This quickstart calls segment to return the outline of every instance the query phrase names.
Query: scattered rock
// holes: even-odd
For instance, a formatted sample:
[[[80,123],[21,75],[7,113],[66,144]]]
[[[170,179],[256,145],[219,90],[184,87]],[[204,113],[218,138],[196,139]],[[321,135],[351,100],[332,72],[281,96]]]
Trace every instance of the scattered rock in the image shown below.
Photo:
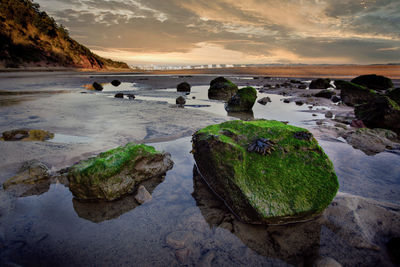
[[[331,90],[323,90],[315,94],[315,97],[320,97],[324,98],[331,99],[332,96],[335,95],[335,92]]]
[[[302,84],[298,86],[298,89],[307,89],[307,85],[306,84]]]
[[[122,83],[118,80],[113,80],[111,83],[113,86],[117,87]]]
[[[265,105],[269,102],[271,102],[271,99],[268,97],[264,97],[260,99],[257,101],[257,102],[263,105]]]
[[[328,118],[332,118],[333,117],[333,113],[331,111],[327,111],[325,114],[325,117]]]
[[[192,99],[196,99],[196,97],[194,96],[192,96]]]
[[[137,191],[135,198],[136,199],[138,203],[142,204],[146,202],[151,200],[152,198],[151,194],[149,193],[143,185],[140,185]]]
[[[328,257],[324,257],[320,256],[314,261],[312,266],[315,267],[342,267],[342,265],[332,258]]]
[[[374,91],[362,86],[353,83],[340,80],[336,80],[335,82],[335,86],[342,91],[340,96],[342,101],[347,105],[352,106],[366,102],[370,101],[377,97],[377,95]]]
[[[393,88],[393,84],[390,78],[387,78],[387,77],[374,74],[370,74],[368,75],[362,75],[357,77],[352,80],[351,81],[351,82],[359,85],[364,86],[370,89],[381,91],[382,90],[386,90],[392,88]]]
[[[288,99],[284,99],[283,102],[286,103],[290,103],[290,100]]]
[[[302,84],[302,82],[301,81],[292,79],[291,81],[290,79],[290,83],[297,84]]]
[[[299,106],[301,106],[305,103],[304,102],[300,100],[296,100],[298,101],[295,101],[295,104]]]
[[[350,126],[356,128],[366,128],[366,127],[362,120],[359,120],[355,119],[351,122]]]
[[[247,223],[271,223],[278,224],[305,220],[318,215],[327,207],[337,192],[338,182],[332,164],[322,150],[315,139],[301,140],[294,138],[295,132],[307,132],[307,130],[287,125],[277,121],[256,120],[247,122],[243,121],[231,121],[216,125],[212,125],[196,132],[193,136],[193,151],[197,166],[202,175],[214,192],[225,200],[226,205],[230,207],[237,216]],[[260,137],[268,139],[271,144],[275,144],[271,154],[262,155],[248,151],[249,144]],[[227,131],[234,133],[228,136],[224,135]],[[286,167],[290,160],[290,168]],[[297,195],[294,200],[292,195]]]
[[[135,99],[135,95],[133,94],[126,94],[127,97],[131,100]]]
[[[310,85],[309,88],[312,89],[326,89],[330,87],[331,87],[330,81],[331,81],[330,79],[326,78],[325,79],[319,78],[320,79],[313,80]]]
[[[23,163],[17,174],[8,180],[3,184],[3,188],[6,189],[13,185],[22,184],[33,184],[49,178],[50,178],[50,174],[49,169],[44,163],[40,162],[37,160],[32,160]]]
[[[45,141],[54,138],[54,134],[44,130],[34,129],[15,129],[17,130],[6,131],[2,133],[2,138],[3,136],[4,141]]]
[[[173,165],[170,154],[158,152],[153,147],[141,144],[128,143],[126,146],[117,148],[101,153],[97,156],[80,162],[70,167],[68,175],[69,185],[71,191],[76,198],[88,200],[104,200],[111,201],[122,197],[122,196],[132,192],[137,184],[151,178],[164,175]]]
[[[238,92],[238,86],[233,83],[229,80],[223,77],[219,77],[211,81],[209,90],[208,91],[208,97],[211,99],[224,100],[228,100]]]
[[[350,125],[352,121],[353,121],[355,117],[352,115],[348,115],[350,114],[345,115],[337,114],[334,119],[335,121],[349,125]]]
[[[257,91],[252,87],[246,87],[239,90],[238,91],[228,102],[225,108],[227,111],[234,112],[246,112],[252,110],[252,108],[257,98]]]
[[[182,96],[180,96],[176,98],[176,105],[184,107],[183,106],[185,105],[186,101],[186,99]]]
[[[180,92],[190,92],[191,90],[191,86],[190,84],[186,82],[183,82],[177,85],[177,91]]]
[[[96,82],[95,81],[92,85],[92,86],[94,89],[94,90],[98,91],[102,91],[103,90],[103,86],[100,84]]]
[[[117,93],[117,95],[116,93],[114,97],[117,98],[123,98],[124,96],[124,94],[122,93]]]
[[[331,100],[333,103],[337,103],[341,100],[340,97],[336,96],[338,95],[333,95],[331,99]]]

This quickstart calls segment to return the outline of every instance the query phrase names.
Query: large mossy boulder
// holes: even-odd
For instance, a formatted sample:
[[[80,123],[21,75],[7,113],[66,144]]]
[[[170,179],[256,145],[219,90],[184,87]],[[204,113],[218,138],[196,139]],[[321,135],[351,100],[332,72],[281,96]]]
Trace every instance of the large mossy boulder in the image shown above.
[[[388,97],[393,100],[399,105],[400,105],[400,88],[397,88],[390,90],[387,94]]]
[[[336,80],[335,85],[337,89],[341,90],[341,91],[340,95],[342,100],[346,105],[353,106],[359,104],[360,104],[374,100],[377,96],[376,92],[363,86],[354,83],[341,80]]]
[[[223,100],[227,100],[229,99],[237,93],[238,89],[237,85],[236,85],[229,80],[223,77],[220,77],[216,78],[210,82],[210,87],[208,91],[208,97],[211,99]]]
[[[374,74],[370,74],[366,75],[362,75],[357,77],[350,81],[353,83],[364,86],[370,89],[377,90],[386,90],[392,88],[393,88],[393,84],[390,78],[387,78],[387,77]]]
[[[400,106],[393,100],[386,96],[379,96],[372,100],[361,105],[357,105],[355,108],[355,114],[358,119],[362,120],[365,125],[370,128],[379,128],[388,129],[400,134]]]
[[[258,224],[278,224],[306,220],[321,214],[331,202],[338,190],[338,181],[331,162],[311,134],[307,130],[282,123],[277,121],[256,120],[254,121],[232,121],[206,127],[196,132],[193,136],[193,153],[199,171],[214,192],[222,198],[230,209],[244,222]]]
[[[153,147],[141,144],[128,143],[126,146],[117,148],[104,152],[93,158],[82,161],[71,167],[68,174],[69,186],[71,191],[76,198],[87,200],[104,200],[111,201],[133,192],[140,183],[151,178],[164,175],[173,165],[170,154],[158,152]]]
[[[190,84],[186,82],[181,82],[183,83],[179,83],[177,86],[177,92],[190,92],[191,90],[191,86]]]
[[[246,87],[239,90],[238,91],[228,102],[226,106],[226,110],[230,112],[246,112],[252,110],[252,108],[257,98],[257,91],[252,87]]]
[[[330,79],[326,78],[319,78],[315,80],[313,80],[310,84],[309,89],[326,89],[330,87],[331,87],[330,81],[331,81]]]

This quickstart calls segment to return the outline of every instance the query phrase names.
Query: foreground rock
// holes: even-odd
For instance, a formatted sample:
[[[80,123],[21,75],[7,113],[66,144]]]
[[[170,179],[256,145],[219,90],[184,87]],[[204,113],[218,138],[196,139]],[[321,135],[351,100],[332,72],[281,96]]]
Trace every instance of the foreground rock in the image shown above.
[[[357,77],[352,80],[351,81],[351,82],[359,85],[364,86],[370,89],[382,91],[380,90],[386,90],[392,88],[393,88],[393,84],[390,78],[388,78],[383,76],[372,74],[368,74],[370,75],[362,75]]]
[[[343,102],[347,105],[352,106],[363,103],[368,102],[375,99],[377,96],[376,92],[365,87],[360,85],[345,81],[341,80],[336,80],[335,83],[336,88],[341,90],[341,98]]]
[[[257,91],[252,87],[246,87],[239,90],[238,90],[237,94],[232,97],[228,102],[226,108],[227,111],[234,112],[246,112],[252,110],[252,108],[257,98]]]
[[[150,178],[164,175],[174,165],[169,154],[156,151],[153,147],[142,144],[137,144],[129,143],[125,146],[116,148],[100,154],[96,157],[82,161],[71,167],[68,174],[69,186],[71,191],[76,198],[87,200],[114,200],[134,191],[138,184]]]
[[[310,89],[326,89],[330,87],[331,87],[330,80],[331,82],[331,80],[327,78],[326,79],[318,78],[320,79],[313,80],[310,85],[309,88]]]
[[[50,178],[50,174],[49,169],[45,164],[40,162],[36,160],[32,160],[23,163],[20,169],[16,175],[8,180],[3,184],[3,188],[6,189],[13,185],[24,184],[34,184],[36,183],[47,179]]]
[[[390,90],[387,94],[388,97],[393,100],[399,105],[400,105],[400,88],[395,88],[397,89]]]
[[[229,99],[237,93],[238,89],[237,85],[236,85],[229,80],[223,77],[219,77],[211,81],[209,90],[208,91],[208,97],[211,99],[223,100],[227,100]]]
[[[361,105],[355,106],[355,113],[357,118],[363,121],[366,126],[370,128],[380,128],[392,130],[398,134],[400,133],[400,106],[396,102],[385,96],[379,96],[368,102]]]
[[[98,91],[102,91],[103,90],[103,86],[100,84],[96,82],[95,81],[92,85],[92,86],[94,89],[94,90]]]
[[[191,91],[191,87],[189,83],[185,82],[183,82],[177,85],[177,91],[180,92],[189,92]]]
[[[2,133],[2,138],[6,141],[45,141],[54,138],[54,134],[44,130],[34,129],[15,129],[17,130],[6,131]]]
[[[275,121],[257,120],[252,122],[236,121],[227,122],[217,125],[211,125],[195,133],[193,137],[193,153],[200,172],[215,193],[224,199],[226,203],[241,220],[250,223],[278,224],[309,219],[318,215],[330,204],[338,189],[338,181],[332,164],[319,146],[317,142],[307,130]]]

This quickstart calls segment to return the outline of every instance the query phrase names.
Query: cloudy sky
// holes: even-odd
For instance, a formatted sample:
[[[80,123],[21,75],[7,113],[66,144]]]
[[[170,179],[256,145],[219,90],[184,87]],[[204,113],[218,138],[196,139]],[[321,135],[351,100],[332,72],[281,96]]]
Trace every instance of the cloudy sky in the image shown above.
[[[35,0],[44,10],[69,29],[71,36],[100,55],[127,62],[134,65],[153,64],[165,65],[186,64],[301,63],[357,63],[362,64],[400,62],[400,0]]]

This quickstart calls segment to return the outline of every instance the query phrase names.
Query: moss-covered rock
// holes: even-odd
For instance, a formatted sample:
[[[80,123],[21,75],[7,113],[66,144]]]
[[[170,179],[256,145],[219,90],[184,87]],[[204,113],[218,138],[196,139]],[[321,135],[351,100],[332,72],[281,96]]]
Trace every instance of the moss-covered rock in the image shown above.
[[[232,112],[246,112],[252,110],[252,108],[257,98],[257,91],[252,87],[246,87],[239,90],[238,91],[228,102],[225,108],[227,111]]]
[[[223,198],[232,211],[244,221],[250,223],[284,223],[309,219],[320,214],[330,204],[338,189],[338,181],[332,164],[317,142],[307,130],[282,123],[277,121],[256,120],[247,122],[243,121],[232,121],[209,126],[196,132],[193,137],[193,151],[197,166],[203,177],[216,194]]]
[[[310,84],[309,89],[326,89],[330,87],[331,87],[330,82],[331,80],[327,78],[323,79],[324,78],[319,78],[315,80],[313,80]]]
[[[393,100],[399,105],[400,105],[400,88],[397,88],[390,90],[387,94],[388,97]]]
[[[177,85],[177,91],[180,92],[190,92],[191,90],[191,86],[190,84],[186,82],[183,82]]]
[[[6,131],[2,133],[2,137],[4,141],[45,141],[54,138],[54,134],[50,132],[44,130],[36,129],[18,129],[14,130]]]
[[[390,78],[387,78],[387,77],[374,74],[370,74],[366,75],[362,75],[357,77],[350,81],[353,83],[364,86],[370,89],[377,90],[386,90],[392,88],[393,88],[393,84]]]
[[[237,85],[236,85],[229,80],[223,77],[220,77],[216,78],[210,82],[210,87],[208,91],[208,97],[211,99],[223,100],[227,100],[229,99],[237,93],[238,89]]]
[[[153,147],[141,144],[128,143],[126,146],[117,148],[104,152],[93,158],[82,161],[71,167],[68,174],[69,186],[71,191],[76,198],[90,200],[115,200],[126,194],[131,193],[140,182],[158,176],[165,174],[167,170],[171,169],[173,165],[170,154],[158,152]]]
[[[331,99],[332,96],[336,94],[334,91],[325,89],[326,90],[323,90],[315,94],[315,97],[319,97],[324,98]]]
[[[341,90],[341,98],[343,102],[347,105],[352,106],[370,101],[376,98],[378,94],[374,91],[363,86],[354,83],[341,80],[336,80],[335,85],[337,89]]]
[[[355,114],[358,119],[362,120],[367,127],[372,128],[379,128],[388,129],[400,134],[400,106],[393,100],[386,96],[379,96],[374,99],[361,105],[357,105],[355,108]]]

